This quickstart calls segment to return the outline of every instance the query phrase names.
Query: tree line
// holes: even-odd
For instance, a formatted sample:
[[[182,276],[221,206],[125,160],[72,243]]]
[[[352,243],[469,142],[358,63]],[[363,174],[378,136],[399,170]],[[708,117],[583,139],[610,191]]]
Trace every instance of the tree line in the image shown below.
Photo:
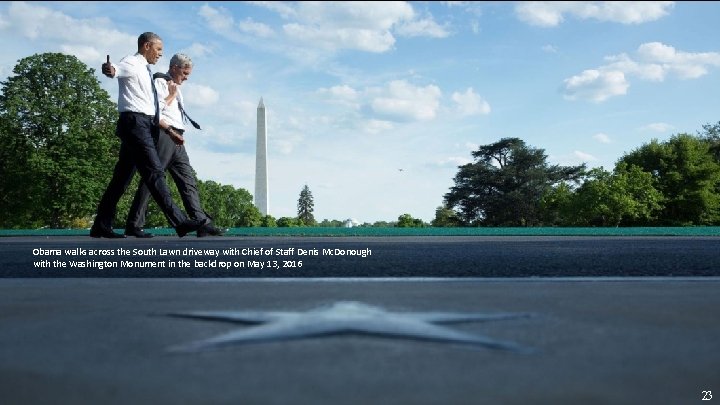
[[[434,220],[429,225],[405,212],[395,221],[359,225],[380,227],[519,226],[661,226],[720,225],[720,123],[704,125],[697,135],[678,134],[663,142],[654,140],[621,157],[612,169],[549,165],[544,150],[527,145],[520,138],[505,138],[472,152],[473,162],[459,167],[450,191],[443,196],[443,205],[436,209]],[[91,223],[99,200],[111,176],[120,143],[115,133],[117,114],[116,105],[101,87],[93,70],[73,56],[59,53],[43,53],[20,59],[8,79],[0,83],[0,228],[87,228]],[[297,217],[275,217],[260,214],[249,191],[211,181],[197,180],[203,207],[219,227],[243,227],[346,226],[346,221],[331,220],[315,221],[313,194],[306,184],[300,192]],[[140,177],[136,176],[118,205],[115,224],[123,224]],[[155,202],[151,200],[146,219],[146,227],[165,227],[168,223]],[[181,200],[174,183],[167,179],[174,199]]]
[[[444,205],[437,208],[433,226],[702,226],[720,224],[720,123],[707,124],[695,135],[683,133],[674,135],[666,141],[653,140],[622,156],[611,171],[601,168],[587,169],[585,165],[573,166],[548,165],[544,150],[529,146],[519,138],[505,138],[493,144],[482,146],[472,154],[476,161],[460,167],[454,179],[455,185],[444,197]]]

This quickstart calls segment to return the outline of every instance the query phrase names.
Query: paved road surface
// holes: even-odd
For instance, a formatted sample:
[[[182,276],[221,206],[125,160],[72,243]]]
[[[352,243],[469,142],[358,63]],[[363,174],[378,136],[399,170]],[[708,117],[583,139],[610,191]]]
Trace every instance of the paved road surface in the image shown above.
[[[682,404],[711,404],[720,398],[720,279],[717,275],[719,238],[543,238],[245,238],[124,240],[120,242],[60,236],[59,238],[0,238],[0,404],[439,404]],[[395,313],[521,313],[533,316],[492,322],[473,321],[443,325],[456,333],[511,342],[534,350],[526,353],[386,335],[349,333],[231,345],[213,350],[174,352],[171,348],[234,331],[247,335],[261,325],[175,317],[168,314],[191,311],[248,311],[257,316],[278,312],[308,313],[342,301]],[[34,261],[89,261],[87,254],[33,257],[32,249],[120,249],[237,249],[296,249],[289,257],[230,255],[164,258],[147,256],[145,261],[254,261],[304,261],[300,268],[219,270],[211,268],[155,269],[99,269],[35,268]],[[297,256],[298,249],[372,250],[371,256]],[[92,257],[92,261],[142,260],[114,255]],[[312,315],[308,320],[328,321]]]
[[[0,277],[535,277],[622,276],[720,276],[720,238],[714,237],[385,237],[221,237],[200,239],[190,236],[185,238],[161,237],[150,239],[99,240],[87,237],[23,237],[0,238]],[[92,267],[69,267],[73,262]],[[83,249],[76,254],[66,254],[71,249]],[[56,267],[55,261],[66,263],[66,267]],[[152,263],[166,267],[146,267]],[[37,267],[43,260],[47,267]],[[231,268],[220,268],[226,262]],[[266,266],[261,269],[252,264]]]

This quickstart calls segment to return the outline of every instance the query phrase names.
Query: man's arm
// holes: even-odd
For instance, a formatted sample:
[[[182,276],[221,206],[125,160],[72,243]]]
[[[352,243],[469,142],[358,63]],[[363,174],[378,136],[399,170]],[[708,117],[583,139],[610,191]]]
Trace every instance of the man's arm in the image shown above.
[[[175,99],[177,94],[177,86],[174,82],[166,80],[162,78],[155,79],[155,86],[158,94],[158,98],[160,103],[159,107],[161,112],[171,105]]]
[[[119,63],[115,64],[111,63],[109,55],[107,55],[107,61],[102,64],[102,73],[106,76],[110,78],[123,78],[137,75],[132,56],[124,57]]]
[[[168,124],[162,119],[160,121],[160,127],[169,135],[175,144],[179,145],[183,145],[184,143],[184,139],[183,135],[177,132]]]
[[[159,107],[161,112],[165,110],[175,99],[177,95],[177,88],[175,83],[159,77],[160,78],[155,79],[155,85],[160,103]],[[165,120],[161,118],[159,124],[160,128],[166,132],[177,145],[184,145],[184,137],[173,129]]]

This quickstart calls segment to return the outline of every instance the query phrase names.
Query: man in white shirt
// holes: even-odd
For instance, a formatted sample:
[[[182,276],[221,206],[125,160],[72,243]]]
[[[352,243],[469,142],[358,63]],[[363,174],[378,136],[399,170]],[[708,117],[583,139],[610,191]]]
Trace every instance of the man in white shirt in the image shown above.
[[[117,77],[119,86],[118,107],[119,117],[115,133],[121,140],[119,156],[110,182],[98,206],[97,214],[90,232],[91,237],[122,238],[126,236],[113,232],[113,222],[118,202],[132,179],[136,170],[140,173],[142,180],[180,237],[197,230],[207,223],[207,220],[200,221],[189,219],[174,203],[165,180],[164,171],[156,150],[153,135],[157,138],[159,112],[157,96],[152,79],[152,73],[149,65],[156,63],[162,55],[163,45],[161,38],[152,32],[145,32],[138,37],[138,52],[122,59],[116,66],[108,61],[102,65],[102,73],[111,78]]]
[[[196,231],[198,237],[223,235],[224,231],[213,226],[208,215],[202,208],[196,181],[184,144],[185,121],[190,121],[199,129],[198,125],[188,117],[184,108],[185,104],[180,88],[183,82],[189,78],[193,68],[192,60],[186,55],[178,53],[171,57],[168,74],[155,73],[155,86],[157,91],[160,108],[160,116],[159,125],[161,129],[157,140],[156,147],[162,166],[169,171],[179,190],[187,215],[196,220],[208,220],[208,223]],[[128,214],[125,231],[125,235],[146,238],[154,236],[143,230],[150,194],[149,190],[144,184],[140,184]]]

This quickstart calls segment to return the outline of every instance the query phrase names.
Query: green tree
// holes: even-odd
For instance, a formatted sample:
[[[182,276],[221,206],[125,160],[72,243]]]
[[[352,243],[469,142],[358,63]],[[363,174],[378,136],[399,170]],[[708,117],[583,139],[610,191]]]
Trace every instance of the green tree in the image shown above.
[[[117,111],[107,92],[101,88],[93,70],[73,56],[56,53],[42,53],[21,59],[13,70],[14,75],[1,83],[0,106],[0,207],[0,227],[68,227],[84,217],[86,223],[92,216],[110,177],[117,157],[119,140],[114,134]]]
[[[275,218],[272,216],[268,214],[263,217],[262,218],[261,226],[263,227],[274,228],[278,226]]]
[[[435,214],[435,218],[431,222],[432,227],[455,227],[460,226],[461,222],[457,215],[455,211],[449,208],[441,206],[436,209]]]
[[[574,184],[567,182],[560,182],[560,183],[546,190],[541,198],[539,208],[541,221],[544,226],[558,226],[575,225],[573,221],[575,216],[572,205],[574,197]]]
[[[277,227],[299,227],[303,226],[303,224],[298,218],[286,217],[282,217],[277,220]]]
[[[245,189],[236,189],[232,186],[228,185],[223,185],[211,180],[203,181],[197,181],[201,204],[207,214],[217,226],[224,227],[231,227],[248,226],[256,221],[255,215],[259,216],[259,212],[255,212],[251,194]]]
[[[703,131],[698,134],[701,139],[709,144],[709,149],[712,154],[717,162],[720,163],[720,122],[713,124],[706,124],[702,126]]]
[[[424,223],[421,219],[413,218],[410,214],[405,214],[399,215],[396,227],[410,227],[419,228],[426,227]]]
[[[240,220],[234,226],[241,227],[259,227],[263,225],[263,216],[257,207],[253,204],[245,204],[241,212]]]
[[[318,225],[321,227],[342,227],[344,226],[344,222],[339,220],[333,220],[323,219]]]
[[[317,224],[317,223],[313,215],[314,207],[314,202],[312,194],[308,186],[306,184],[301,191],[300,194],[297,207],[298,217],[297,217],[301,223],[307,226],[313,226]]]
[[[467,225],[504,226],[534,226],[540,224],[540,202],[542,197],[552,186],[564,181],[577,181],[584,171],[586,165],[574,166],[548,165],[544,150],[528,147],[525,142],[517,138],[504,138],[493,144],[482,146],[472,154],[476,162],[461,166],[454,179],[455,184],[445,196],[445,204],[448,208],[456,209],[462,222]]]
[[[664,204],[658,219],[660,224],[681,226],[686,225],[707,225],[720,223],[720,196],[717,191],[720,180],[720,166],[713,155],[709,143],[698,137],[686,134],[679,134],[664,142],[653,140],[621,158],[619,163],[638,166],[644,171],[650,173],[655,180],[656,188],[663,194]]]
[[[652,186],[655,181],[649,173],[643,171],[637,166],[628,166],[623,163],[619,163],[614,172],[610,173],[601,168],[592,169],[588,174],[588,178],[578,189],[568,203],[570,210],[565,209],[566,218],[570,225],[586,226],[590,225],[609,226],[618,226],[622,223],[629,224],[648,224],[661,208],[662,194]]]

